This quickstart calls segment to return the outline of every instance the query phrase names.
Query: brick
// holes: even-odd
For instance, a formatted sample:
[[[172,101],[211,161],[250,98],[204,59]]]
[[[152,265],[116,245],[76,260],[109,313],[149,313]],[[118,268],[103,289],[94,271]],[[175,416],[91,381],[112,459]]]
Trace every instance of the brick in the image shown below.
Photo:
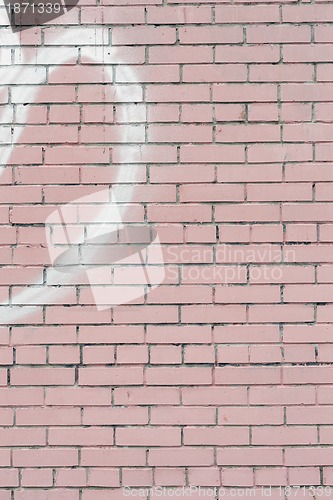
[[[215,302],[220,303],[273,303],[279,301],[279,290],[277,287],[273,287],[257,286],[253,285],[249,287],[240,286],[216,287]]]
[[[98,469],[91,468],[89,471],[87,484],[88,486],[111,487],[118,487],[120,484],[119,474],[119,470],[115,468],[96,468]],[[125,470],[123,470],[124,475]]]
[[[176,32],[175,28],[154,27],[137,26],[133,27],[116,27],[112,32],[112,45],[136,45],[140,44],[147,45],[173,44],[176,40]]]
[[[286,241],[291,242],[312,242],[317,240],[317,229],[315,224],[303,224],[288,224],[286,227]]]
[[[236,405],[243,404],[247,401],[245,388],[241,387],[196,387],[192,388],[182,388],[182,397],[183,405],[209,405],[213,406],[226,405]]]
[[[296,42],[301,43],[309,43],[311,40],[311,31],[308,26],[300,26],[294,25],[290,26],[276,25],[269,25],[265,26],[251,26],[247,28],[247,43],[294,43]]]
[[[81,64],[100,64],[100,61],[108,62],[114,62],[118,64],[133,64],[140,63],[144,62],[144,51],[143,47],[128,47],[125,54],[121,57],[119,56],[119,52],[116,47],[108,47],[100,46],[94,48],[94,57],[92,57],[91,49],[87,47],[82,47],[81,52]],[[107,80],[110,78],[108,73],[104,73],[103,80]],[[113,92],[113,89],[107,89],[106,92]],[[101,70],[102,73],[102,67]]]
[[[307,122],[311,121],[312,117],[312,107],[310,103],[286,103],[281,105],[281,116],[284,122]]]
[[[187,448],[151,449],[149,454],[148,461],[149,465],[156,466],[165,466],[171,463],[175,466],[189,465],[195,464],[199,466],[207,466],[213,464],[213,448],[196,447],[187,447]]]
[[[230,384],[237,385],[246,385],[250,383],[254,385],[262,385],[267,384],[271,385],[279,383],[280,379],[280,369],[277,367],[261,367],[252,366],[250,367],[242,366],[232,367],[227,366],[223,367],[215,367],[215,383],[221,385],[226,385]]]
[[[31,446],[33,447],[38,446],[46,446],[46,434],[44,429],[34,428],[35,429],[24,428],[4,428],[0,430],[1,444],[3,446],[9,446],[18,447]]]
[[[324,264],[320,266],[318,270],[318,282],[321,283],[329,283],[332,281],[331,270],[331,266],[329,265],[324,265]]]
[[[106,347],[98,346],[87,346],[83,348],[83,364],[110,364],[114,363],[115,357],[115,350],[113,346]]]
[[[21,475],[22,473],[21,480],[21,485],[24,487],[49,487],[53,485],[52,469],[42,468],[34,469],[26,468],[21,471]]]
[[[310,245],[296,247],[290,244],[289,246],[288,244],[289,259],[296,263],[299,262],[309,263],[310,262],[324,262],[322,263],[328,262],[327,255],[327,251],[330,247],[330,244],[323,244],[318,247],[314,244],[314,245],[308,244]],[[319,216],[322,208],[323,207],[319,207],[318,214]],[[326,251],[326,256],[324,255]]]
[[[160,406],[152,409],[151,414],[151,424],[168,425],[174,424],[193,425],[201,425],[205,424],[210,425],[215,423],[216,419],[216,410],[212,408],[188,407],[184,408],[178,407],[166,407]]]
[[[300,8],[297,6],[283,6],[283,22],[295,22],[299,23],[306,22],[329,22],[332,17],[333,19],[333,11],[330,7],[326,9],[324,5],[319,5],[315,7],[311,5],[305,5]]]
[[[305,51],[304,46],[300,45],[287,45],[283,47],[283,61],[286,62],[320,62],[331,61],[330,55],[331,49],[329,45],[322,44],[318,44],[314,45],[309,45]]]
[[[215,84],[213,87],[213,98],[215,102],[275,102],[277,97],[277,89],[276,85],[270,84],[264,84],[260,85],[256,84],[246,85],[248,84],[235,84],[231,86],[223,83],[221,84]]]
[[[217,363],[249,363],[249,357],[248,346],[242,346],[228,345],[224,346],[218,346],[217,351]]]
[[[251,240],[254,242],[283,242],[283,226],[279,224],[268,224],[258,225],[260,224],[251,226]]]
[[[78,102],[85,104],[95,103],[100,104],[100,102],[121,103],[133,103],[142,101],[142,88],[138,85],[131,85],[123,87],[121,86],[115,87],[101,86],[97,87],[93,84],[83,84],[78,86]],[[134,57],[127,62],[132,63],[143,62],[144,55],[143,48],[138,47],[134,49],[141,51],[138,54],[134,53]],[[107,53],[111,62],[113,59],[114,54]],[[91,60],[88,56],[86,63],[91,63]],[[100,58],[106,57],[104,53],[100,54]],[[138,62],[137,54],[141,56]],[[102,74],[100,78],[103,78]]]
[[[328,142],[329,138],[328,124],[321,123],[323,124],[309,124],[305,127],[300,124],[292,124],[284,125],[283,130],[283,137],[286,142],[294,142],[298,141],[311,142]]]
[[[258,427],[253,430],[253,444],[258,445],[262,445],[262,444],[275,446],[282,445],[286,445],[317,444],[317,434],[315,425],[311,427],[309,426],[303,427],[294,425],[289,427]]]
[[[141,466],[145,464],[145,449],[117,449],[104,447],[103,449],[95,448],[82,448],[81,463],[82,466],[101,466],[105,467],[112,466]]]
[[[150,168],[150,179],[152,183],[161,183],[159,182],[175,184],[180,183],[193,183],[212,182],[214,179],[214,175],[213,166],[207,164],[203,170],[201,165],[191,165],[178,165],[176,166],[170,165],[167,172],[165,169],[152,165]]]
[[[224,46],[218,46],[216,52],[216,58],[217,62],[231,63],[235,63],[239,62],[244,63],[276,63],[279,61],[280,57],[279,51],[277,46],[262,45],[260,46],[229,46],[227,50]]]
[[[185,468],[175,468],[169,467],[165,468],[161,467],[155,467],[155,473],[156,483],[165,486],[180,486],[185,485]]]
[[[74,370],[71,368],[13,368],[11,371],[11,383],[14,385],[25,385],[26,383],[30,385],[72,385],[74,382]]]
[[[169,427],[162,427],[164,428],[155,427],[150,429],[137,427],[133,429],[127,429],[125,428],[116,430],[116,444],[122,446],[179,446],[181,443],[181,433],[180,429]]]
[[[46,392],[45,401],[47,405],[66,406],[71,406],[74,404],[79,406],[83,406],[87,405],[92,406],[96,406],[103,405],[107,406],[110,402],[111,396],[110,390],[101,388],[75,388],[68,387],[64,388],[47,388]]]
[[[176,161],[177,153],[175,146],[154,145],[132,146],[128,146],[115,146],[112,150],[113,161],[116,163],[154,163],[163,161],[163,163],[173,163]]]
[[[249,443],[249,430],[245,427],[241,427],[229,428],[224,432],[216,426],[216,428],[194,427],[188,427],[184,429],[184,445],[215,445],[219,446],[230,445],[244,445]]]
[[[146,369],[146,383],[149,385],[174,385],[176,382],[180,385],[192,385],[192,383],[203,385],[209,385],[212,381],[212,376],[211,369],[209,368],[170,368],[151,367]]]
[[[123,485],[134,487],[137,486],[151,486],[153,483],[153,473],[152,469],[146,469],[124,468],[122,474],[122,481]]]
[[[319,468],[302,467],[302,468],[293,467],[288,469],[289,481],[291,485],[310,485],[308,484],[315,485],[320,484],[320,477]]]
[[[197,102],[210,101],[210,97],[209,86],[204,84],[199,84],[194,86],[189,84],[180,85],[148,85],[147,88],[146,99],[148,103],[153,102],[157,103],[160,102],[164,103],[171,102]],[[158,63],[164,62],[159,60]],[[175,62],[180,63],[177,59]]]
[[[285,462],[287,466],[297,466],[301,465],[306,466],[327,465],[331,465],[332,459],[330,455],[330,448],[310,448],[312,447],[300,448],[302,447],[296,448],[289,448],[286,452],[286,460]]]
[[[91,345],[96,344],[128,344],[126,343],[135,344],[139,344],[143,342],[144,336],[144,331],[143,327],[137,326],[117,326],[113,325],[103,326],[91,326],[87,325],[79,328],[79,334],[78,339],[79,343]]]
[[[330,362],[332,358],[332,353],[333,353],[331,344],[326,346],[322,345],[318,347],[318,361],[321,362]]]
[[[274,162],[279,161],[283,163],[288,157],[288,161],[311,161],[313,158],[313,152],[310,144],[270,144],[266,145],[262,144],[254,145],[255,144],[249,146],[248,157],[250,163],[265,163],[270,162],[274,157]]]
[[[110,490],[109,488],[107,489],[101,489],[94,491],[84,490],[83,493],[82,499],[85,500],[94,500],[92,499],[101,500],[116,500],[117,496],[119,497],[119,493],[120,493],[119,489],[114,489]],[[145,500],[149,499],[148,498],[148,497],[144,491],[143,494],[142,498]]]
[[[331,97],[330,99],[332,84],[328,83],[315,83],[306,85],[299,83],[283,83],[281,86],[281,97],[284,102],[307,102],[316,101],[314,102],[331,101]]]
[[[151,346],[150,351],[150,363],[154,365],[165,364],[180,364],[182,361],[182,355],[180,346],[160,346]]]
[[[189,468],[189,484],[192,485],[199,486],[197,485],[204,486],[221,486],[220,469],[211,467],[210,468],[206,467],[201,468],[199,467]]]
[[[149,7],[148,12],[147,20],[149,24],[180,24],[187,23],[185,24],[209,23],[211,20],[211,8],[207,6],[186,6],[181,9],[176,7],[168,6],[167,8],[161,7]]]
[[[224,165],[218,166],[217,173],[217,178],[218,182],[253,182],[257,183],[262,182],[273,182],[282,180],[282,172],[281,165],[268,165],[270,164],[262,165],[258,164],[256,165],[246,165],[246,167],[237,165]]]
[[[136,23],[140,24],[144,22],[144,10],[142,7],[132,6],[131,7],[129,16],[129,9],[126,7],[114,7],[110,9],[106,7],[98,9],[89,6],[85,7],[83,5],[81,18],[83,23],[90,24],[107,24],[111,23],[113,24]],[[95,30],[95,26],[92,28]]]
[[[330,186],[330,184],[328,183],[323,183],[319,185],[316,190],[316,199],[319,201],[331,201]]]
[[[279,14],[278,7],[274,5],[258,5],[255,10],[255,13],[251,5],[244,5],[241,9],[236,5],[225,5],[216,7],[216,22],[221,23],[233,23],[240,24],[245,23],[254,24],[279,22]]]
[[[315,390],[313,387],[301,386],[277,386],[268,388],[264,387],[250,387],[249,400],[250,404],[257,405],[269,404],[270,405],[287,405],[314,404],[315,400]]]
[[[160,404],[166,405],[167,404],[171,405],[180,403],[180,393],[178,389],[165,387],[141,387],[139,388],[131,388],[129,389],[115,388],[114,393],[114,398],[115,404],[126,405],[130,406]]]
[[[94,28],[90,28],[84,25],[82,33],[84,33],[83,41],[79,42],[80,38],[80,31],[76,29],[71,30],[70,37],[66,37],[67,32],[66,28],[56,27],[49,26],[50,28],[45,35],[45,45],[57,45],[55,38],[61,34],[63,45],[78,45],[78,43],[82,43],[82,45],[88,45],[103,44],[106,36],[105,29],[96,27]]]
[[[287,423],[294,424],[317,424],[315,425],[323,424],[327,424],[329,421],[329,417],[333,409],[332,407],[325,407],[324,412],[323,409],[318,409],[317,413],[313,412],[313,408],[309,407],[304,407],[301,413],[299,408],[295,407],[296,408],[288,408],[287,413]]]
[[[249,322],[251,323],[266,322],[270,317],[270,322],[278,322],[276,323],[285,322],[309,322],[313,321],[314,315],[313,307],[305,305],[300,305],[288,304],[284,305],[280,304],[276,304],[271,306],[270,305],[256,306],[257,305],[250,306],[249,317]]]
[[[241,121],[241,122],[245,120],[245,107],[243,104],[239,104],[219,104],[215,105],[215,114],[217,121]]]
[[[146,67],[130,66],[119,66],[116,70],[116,81],[119,82],[131,83],[132,82],[147,82],[151,83],[154,82],[158,83],[165,82],[179,82],[180,78],[179,66],[175,64],[175,65],[154,64],[154,65]],[[134,69],[132,73],[128,73],[130,69]],[[139,121],[137,115],[137,119],[133,121]],[[142,108],[144,113],[146,111]],[[139,110],[137,108],[137,113]]]
[[[0,406],[34,406],[43,405],[44,397],[42,388],[22,388],[7,387],[3,388],[0,388]]]
[[[39,466],[45,467],[66,466],[74,466],[78,464],[78,455],[76,450],[68,448],[64,448],[60,449],[21,449],[13,450],[13,462],[14,466],[24,467]]]
[[[328,82],[332,81],[332,66],[329,64],[320,64],[318,67],[317,81],[320,82],[325,81],[323,82],[328,81]]]
[[[0,419],[1,425],[5,425],[8,426],[13,425],[14,418],[14,413],[12,409],[4,408],[2,408],[0,412]]]
[[[282,465],[282,450],[278,448],[272,450],[265,448],[261,448],[259,447],[254,449],[248,448],[220,448],[217,452],[217,465],[231,465],[235,466],[242,465],[240,466],[253,465]]]
[[[160,123],[178,122],[179,118],[179,105],[170,103],[171,104],[160,104],[157,106],[153,104],[148,104],[147,115],[149,122],[153,123],[157,123],[162,122]]]
[[[244,142],[249,143],[256,142],[274,142],[278,140],[280,135],[279,127],[275,125],[266,125],[249,124],[245,125],[222,125],[217,127],[216,132],[216,142]]]
[[[287,469],[281,468],[275,468],[274,470],[270,469],[257,469],[255,472],[255,481],[256,485],[267,485],[272,486],[287,485]]]
[[[260,363],[264,364],[277,363],[282,361],[282,349],[278,346],[262,346],[250,346],[249,352],[250,356],[250,363]]]
[[[286,366],[283,371],[284,381],[285,384],[293,384],[297,383],[304,384],[309,383],[322,384],[329,383],[332,376],[332,372],[329,366],[328,367],[322,366],[299,367],[297,366]]]
[[[240,26],[208,26],[210,27],[202,26],[186,26],[179,29],[180,44],[216,44],[241,43],[243,40],[243,32]]]
[[[241,412],[239,411],[239,407],[224,407],[219,409],[218,414],[218,422],[222,425],[233,425],[237,426],[242,425],[259,425],[264,424],[277,425],[282,423],[283,419],[282,410],[281,408],[267,407],[258,408],[254,407],[241,407]]]
[[[57,486],[85,486],[86,482],[86,475],[84,469],[77,468],[71,469],[63,468],[57,470],[56,478],[55,481]]]
[[[305,302],[307,303],[312,302],[330,302],[331,290],[330,285],[308,285],[304,286],[296,285],[287,285],[284,290],[284,302]]]
[[[60,495],[65,500],[78,500],[78,492],[59,488],[52,490],[20,490],[14,493],[18,500],[33,500],[34,498],[37,500],[41,500],[45,499],[45,495],[49,496],[50,500],[55,500]]]
[[[109,446],[114,444],[114,438],[113,433],[109,430],[104,428],[92,427],[80,429],[81,428],[68,427],[54,428],[50,427],[48,435],[48,442],[50,446],[61,446],[65,445],[70,446]]]
[[[37,408],[24,408],[16,410],[16,425],[21,426],[30,426],[53,425],[79,425],[81,420],[80,415],[80,408],[70,408],[66,409],[53,407],[55,408],[36,407]]]
[[[294,345],[286,345],[284,349],[284,358],[286,362],[298,362],[302,360],[309,362],[315,362],[316,356],[315,347],[311,345],[302,345],[296,344]]]
[[[154,46],[149,49],[149,62],[153,64],[157,63],[168,64],[179,63],[177,64],[194,63],[209,63],[213,62],[213,55],[212,48],[208,47],[200,47],[200,48],[189,46],[176,46],[167,48]]]
[[[49,364],[60,364],[63,362],[68,364],[72,364],[79,363],[80,359],[80,355],[79,348],[74,346],[61,347],[59,346],[53,346],[49,348]]]
[[[79,383],[84,386],[97,385],[105,386],[112,385],[137,385],[143,382],[143,376],[142,369],[134,367],[130,368],[110,367],[112,368],[81,368],[79,372]]]
[[[188,163],[195,159],[196,162],[201,163],[214,163],[222,161],[227,161],[230,163],[236,163],[244,161],[245,157],[244,146],[240,145],[219,145],[215,144],[208,147],[204,145],[187,145],[181,146],[180,159],[181,163]]]
[[[83,420],[83,425],[113,425],[120,424],[118,425],[131,424],[146,424],[148,421],[148,410],[144,408],[93,408],[95,407],[89,408],[89,407],[84,409]]]
[[[184,143],[191,142],[202,143],[211,142],[212,138],[212,131],[210,126],[190,125],[165,125],[161,126],[157,125],[150,125],[148,128],[148,142],[173,142]]]
[[[215,354],[213,346],[186,346],[184,352],[184,363],[211,363],[215,362]]]
[[[285,343],[325,343],[330,342],[329,329],[329,325],[284,325],[284,331],[283,338]]]
[[[214,330],[214,341],[218,343],[229,344],[236,343],[234,344],[255,343],[275,343],[279,342],[279,330],[277,326],[265,324],[267,325],[244,325],[216,326]]]
[[[274,121],[278,121],[278,107],[274,103],[260,104],[253,103],[248,105],[248,117],[249,121],[261,122]]]
[[[229,204],[226,206],[217,206],[215,213],[217,222],[238,222],[242,220],[247,222],[260,221],[270,222],[271,221],[279,221],[278,211],[278,205],[270,204],[259,204],[251,203],[253,204],[244,203],[242,204]]]
[[[253,469],[240,467],[235,468],[221,468],[222,482],[222,486],[253,486],[254,482],[254,478]]]
[[[237,317],[237,322],[245,322],[245,309],[243,306],[233,305],[223,306],[215,305],[199,305],[197,306],[182,306],[181,311],[181,320],[187,323],[204,323],[208,321],[212,323],[234,323]]]
[[[74,327],[46,327],[34,327],[24,328],[14,327],[12,333],[12,344],[15,345],[62,344],[72,344],[76,342],[76,335]]]

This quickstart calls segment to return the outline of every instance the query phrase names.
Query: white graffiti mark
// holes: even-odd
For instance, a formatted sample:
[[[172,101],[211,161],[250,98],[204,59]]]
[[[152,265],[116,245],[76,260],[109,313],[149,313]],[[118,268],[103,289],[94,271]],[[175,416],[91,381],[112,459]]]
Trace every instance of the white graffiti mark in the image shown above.
[[[23,47],[21,53],[20,64],[14,65],[6,79],[6,86],[4,92],[13,85],[19,92],[19,101],[28,105],[17,107],[16,123],[26,123],[29,105],[33,103],[40,86],[47,83],[42,80],[36,85],[17,85],[18,82],[35,82],[39,59],[43,61],[46,57],[57,62],[57,66],[49,67],[49,76],[71,56],[70,52],[62,52],[60,59],[57,46],[71,46],[75,45],[79,36],[84,40],[85,34],[83,27],[74,26],[62,30],[57,40],[57,45],[51,48],[40,46],[34,48],[34,60],[28,58]],[[122,184],[122,201],[125,187],[125,198],[129,203],[132,197],[134,181],[139,167],[135,166],[133,149],[124,147],[120,151],[118,162],[121,166],[117,169],[117,175],[113,185],[111,199],[105,203],[104,191],[97,191],[94,201],[95,205],[99,201],[97,214],[91,222],[95,230],[94,236],[110,233],[110,212],[117,210],[117,193],[119,185]],[[61,299],[66,295],[66,287],[53,287],[43,285],[42,294],[39,288],[28,287],[13,298],[11,302],[2,302],[0,306],[3,311],[0,315],[0,324],[15,324],[29,313],[26,308],[16,306],[55,303],[61,303]],[[138,296],[139,288],[133,295],[133,289],[125,288],[120,292],[119,287],[113,289],[105,301],[105,287],[98,286],[93,294],[98,310],[116,304],[125,303]],[[112,85],[114,101],[124,103],[124,123],[131,122],[129,105],[135,101],[132,96],[133,84],[138,85],[132,70],[126,66],[127,80],[132,85],[119,85],[107,83],[104,87]],[[139,271],[141,281],[144,276],[149,286],[158,286],[164,279],[163,260],[157,234],[151,239],[155,260],[160,265],[148,275],[146,269]],[[104,80],[112,82],[112,62],[105,63],[106,51],[110,51],[110,47],[106,46],[99,47],[85,46],[85,57],[101,65],[103,70]],[[0,148],[0,176],[4,173],[11,156],[21,137],[25,127],[13,128],[12,144]],[[47,239],[52,264],[56,263],[55,249],[51,241],[52,224],[61,212],[57,209],[46,222]],[[89,282],[93,285],[104,283],[105,269],[99,267],[88,272]],[[61,277],[61,284],[76,282],[72,273],[79,275],[82,270],[82,263],[76,262],[75,266],[70,266],[70,273]],[[20,47],[19,34],[9,33],[6,28],[6,36],[0,29],[0,46],[5,46],[1,38],[5,36],[7,46],[9,36],[11,46]],[[12,103],[3,105],[1,117],[4,123],[10,123],[12,115]],[[48,269],[48,283],[59,283],[59,270],[55,267]],[[97,245],[89,248],[89,262],[94,260],[101,248]],[[87,199],[73,201],[64,207],[76,210],[79,202],[86,204]],[[80,242],[67,237],[67,247],[76,248]],[[129,129],[125,127],[122,143],[130,142]],[[142,254],[138,252],[136,264],[144,265]],[[5,9],[0,9],[0,24],[6,24],[1,17],[6,15]],[[123,226],[120,219],[117,227],[113,227],[114,232]],[[128,205],[123,207],[122,217],[129,209]],[[127,261],[119,257],[118,264]],[[61,266],[70,264],[63,259]],[[58,249],[60,255],[64,252],[64,248]],[[66,231],[66,221],[62,221],[63,225]],[[66,15],[63,15],[64,23],[66,25]],[[130,165],[131,169],[125,169],[126,165]],[[0,63],[2,54],[0,49]]]

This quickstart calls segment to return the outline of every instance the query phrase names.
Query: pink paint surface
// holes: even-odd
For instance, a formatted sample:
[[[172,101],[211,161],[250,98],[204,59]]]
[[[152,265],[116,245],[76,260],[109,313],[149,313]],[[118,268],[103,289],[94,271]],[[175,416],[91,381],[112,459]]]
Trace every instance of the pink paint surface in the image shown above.
[[[157,486],[186,493],[192,486],[191,496],[219,499],[247,489],[262,498],[262,487],[271,487],[268,497],[289,499],[288,486],[302,485],[291,497],[333,496],[333,8],[331,3],[256,2],[248,1],[200,3],[120,0],[84,1],[48,25],[13,34],[4,21],[0,31],[0,157],[2,166],[0,193],[0,500],[121,500],[128,486],[145,500],[155,498]],[[141,251],[146,271],[138,273],[138,253],[113,269],[104,252],[87,253],[86,261],[94,257],[101,271],[58,272],[52,265],[69,246],[78,244],[83,253],[101,221],[110,224],[120,221],[135,228],[153,228],[159,239]],[[117,212],[100,212],[112,202],[111,192],[117,194]],[[58,223],[47,234],[46,221],[59,221],[60,214],[66,227]]]

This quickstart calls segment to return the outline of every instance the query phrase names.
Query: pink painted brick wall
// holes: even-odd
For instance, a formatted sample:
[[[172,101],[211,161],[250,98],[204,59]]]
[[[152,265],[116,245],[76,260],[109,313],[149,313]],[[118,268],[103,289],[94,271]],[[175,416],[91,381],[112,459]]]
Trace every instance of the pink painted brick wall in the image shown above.
[[[123,488],[201,486],[208,494],[214,486],[225,488],[218,498],[232,494],[232,488],[251,488],[259,494],[261,486],[271,486],[274,497],[285,498],[287,485],[333,487],[333,2],[252,0],[189,2],[185,0],[81,0],[77,7],[46,25],[13,34],[4,15],[0,27],[0,154],[2,169],[0,180],[0,500],[110,500],[123,498]],[[116,185],[123,222],[156,228],[160,237],[165,265],[164,283],[131,302],[98,311],[86,276],[75,283],[68,274],[53,274],[44,226],[49,215],[61,206]],[[77,215],[69,219],[81,241],[89,238],[89,229],[76,227]],[[86,223],[95,219],[92,205],[84,212],[74,212]],[[67,243],[60,226],[53,231],[54,245]],[[117,272],[118,282],[126,284],[132,274]],[[318,495],[315,490],[303,489],[292,496]],[[147,489],[140,498],[154,498]]]

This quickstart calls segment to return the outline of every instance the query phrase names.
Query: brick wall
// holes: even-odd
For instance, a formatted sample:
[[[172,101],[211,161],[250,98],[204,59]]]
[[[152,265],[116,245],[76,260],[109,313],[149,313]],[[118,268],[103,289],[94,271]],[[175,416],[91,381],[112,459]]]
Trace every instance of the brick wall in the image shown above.
[[[118,500],[124,497],[121,488],[201,486],[209,494],[216,485],[225,488],[219,498],[232,494],[232,488],[272,486],[277,499],[289,494],[280,485],[333,486],[333,167],[333,7],[331,2],[206,2],[131,0],[82,0],[77,7],[46,25],[12,33],[2,8],[0,36],[0,154],[2,169],[0,180],[0,324],[0,500]],[[148,287],[133,301],[108,307],[108,282],[98,283],[103,305],[99,310],[86,274],[59,273],[53,266],[45,225],[48,217],[67,205],[66,222],[82,243],[89,243],[90,230],[101,221],[94,208],[100,201],[111,204],[111,189],[116,189],[122,221],[135,227],[154,227],[161,243],[165,275],[164,282],[152,290]],[[60,223],[52,232],[54,248],[66,247],[68,239]],[[131,267],[119,272],[118,284],[130,284]],[[145,260],[154,262],[154,248],[145,248]],[[292,496],[321,495],[305,488]],[[76,201],[89,196],[85,212]],[[153,492],[143,491],[141,498],[153,498]]]

